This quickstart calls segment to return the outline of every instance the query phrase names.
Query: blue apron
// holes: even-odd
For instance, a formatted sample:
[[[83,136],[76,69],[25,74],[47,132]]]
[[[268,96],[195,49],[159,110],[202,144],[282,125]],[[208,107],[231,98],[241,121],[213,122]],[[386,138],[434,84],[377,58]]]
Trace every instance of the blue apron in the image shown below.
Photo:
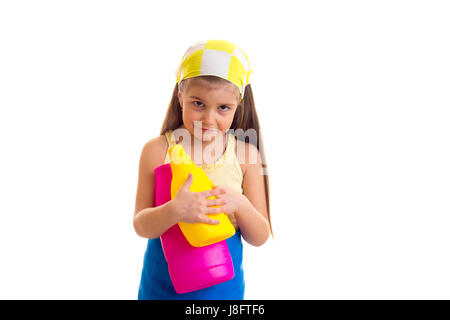
[[[241,240],[241,233],[237,230],[235,235],[226,240],[232,258],[234,270],[234,278],[214,286],[195,291],[182,294],[176,294],[169,275],[168,266],[162,248],[160,238],[148,240],[147,248],[145,253],[138,295],[138,300],[243,300],[245,287],[242,263],[243,248]]]

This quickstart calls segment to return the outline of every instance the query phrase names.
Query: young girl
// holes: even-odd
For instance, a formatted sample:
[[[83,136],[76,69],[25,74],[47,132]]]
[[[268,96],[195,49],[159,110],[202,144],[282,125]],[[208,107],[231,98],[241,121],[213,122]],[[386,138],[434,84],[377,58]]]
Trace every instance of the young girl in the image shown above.
[[[250,143],[245,142],[245,136],[256,136],[260,141],[261,135],[249,79],[252,72],[246,54],[232,42],[221,40],[211,40],[197,43],[188,48],[176,73],[177,80],[161,131],[161,135],[146,143],[141,153],[135,212],[133,223],[136,233],[140,236],[149,239],[145,254],[139,290],[138,299],[244,299],[244,281],[242,265],[242,248],[241,235],[250,245],[259,246],[265,243],[271,232],[269,205],[269,188],[268,177],[263,160],[262,142],[250,138]],[[211,287],[183,294],[177,294],[173,288],[159,237],[168,229],[178,222],[216,224],[217,220],[209,218],[205,214],[225,212],[236,229],[235,235],[226,240],[233,262],[235,275],[233,279]],[[202,192],[190,192],[189,188],[192,182],[192,175],[188,177],[174,199],[158,207],[153,207],[154,185],[154,169],[159,166],[171,162],[166,150],[177,143],[181,143],[196,165],[205,171],[215,186],[213,190]],[[206,200],[213,195],[217,198]],[[181,135],[182,141],[177,140]]]

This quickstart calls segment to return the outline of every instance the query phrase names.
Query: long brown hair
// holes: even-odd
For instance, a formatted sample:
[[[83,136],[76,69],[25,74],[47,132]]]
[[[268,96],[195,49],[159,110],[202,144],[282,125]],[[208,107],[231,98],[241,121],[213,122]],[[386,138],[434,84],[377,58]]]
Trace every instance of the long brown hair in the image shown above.
[[[230,128],[232,133],[238,129],[242,129],[244,132],[249,129],[254,129],[258,135],[259,140],[259,144],[251,139],[248,142],[253,144],[260,152],[264,177],[265,192],[269,224],[271,233],[273,238],[273,233],[270,214],[269,178],[267,168],[267,162],[265,157],[263,141],[255,105],[252,89],[249,83],[245,88],[244,96],[242,100],[238,105]],[[164,119],[160,134],[164,135],[167,131],[176,129],[183,125],[181,106],[178,97],[179,90],[183,92],[188,91],[190,80],[196,78],[189,78],[180,82],[180,86],[176,84]],[[200,76],[204,79],[210,82],[227,82],[227,80],[214,76]],[[246,142],[245,136],[233,135],[239,140]]]

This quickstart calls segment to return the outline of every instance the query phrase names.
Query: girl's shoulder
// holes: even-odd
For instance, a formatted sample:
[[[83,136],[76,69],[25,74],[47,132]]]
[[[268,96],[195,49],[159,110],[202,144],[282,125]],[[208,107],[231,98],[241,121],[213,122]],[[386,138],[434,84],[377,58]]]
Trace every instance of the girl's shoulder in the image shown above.
[[[243,174],[244,177],[245,175],[247,170],[249,166],[249,165],[254,164],[257,159],[261,160],[260,154],[256,146],[238,139],[236,139],[235,149],[235,153]]]
[[[157,167],[163,164],[164,162],[168,147],[167,139],[164,134],[154,138],[145,143],[142,150],[141,157],[141,162],[151,173]]]
[[[246,150],[247,148],[246,143],[247,145],[247,143],[240,140],[236,139],[235,148],[234,152],[235,150],[236,157],[240,166],[242,173],[243,176],[245,176],[246,167],[245,158],[242,157],[242,151],[240,150]]]

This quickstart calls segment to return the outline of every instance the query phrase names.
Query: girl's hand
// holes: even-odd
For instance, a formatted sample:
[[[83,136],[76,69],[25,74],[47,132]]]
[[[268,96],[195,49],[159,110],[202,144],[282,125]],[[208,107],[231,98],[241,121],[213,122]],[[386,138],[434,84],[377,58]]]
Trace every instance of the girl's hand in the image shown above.
[[[239,210],[242,205],[245,196],[241,193],[234,190],[225,188],[226,187],[218,186],[213,186],[213,190],[224,190],[225,192],[226,193],[221,193],[215,197],[218,199],[226,201],[225,202],[220,208],[221,212],[222,212],[229,215],[229,214],[233,214]]]
[[[174,209],[177,217],[177,221],[181,221],[189,223],[196,223],[219,224],[220,220],[208,218],[205,214],[215,214],[223,212],[223,208],[212,208],[211,206],[223,205],[226,202],[222,199],[206,199],[212,196],[217,197],[226,193],[226,190],[222,189],[216,189],[200,192],[194,192],[188,191],[191,185],[193,180],[192,174],[189,174],[186,180],[180,188],[177,194],[173,200]]]

